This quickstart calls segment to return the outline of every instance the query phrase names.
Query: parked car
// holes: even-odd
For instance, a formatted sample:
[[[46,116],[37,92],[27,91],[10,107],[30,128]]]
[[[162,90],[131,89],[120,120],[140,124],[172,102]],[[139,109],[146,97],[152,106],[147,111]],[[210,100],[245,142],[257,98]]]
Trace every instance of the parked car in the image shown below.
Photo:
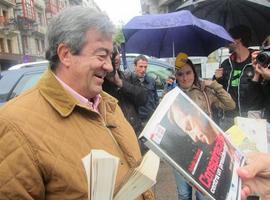
[[[42,74],[47,68],[48,67],[42,65],[40,66],[23,68],[14,70],[9,70],[1,72],[0,79],[0,105],[17,96],[23,92],[24,91],[32,87],[40,78]]]
[[[46,60],[42,60],[44,61],[31,62],[19,64],[13,66],[8,69],[8,70],[12,70],[31,67],[47,66],[48,66],[49,62]]]

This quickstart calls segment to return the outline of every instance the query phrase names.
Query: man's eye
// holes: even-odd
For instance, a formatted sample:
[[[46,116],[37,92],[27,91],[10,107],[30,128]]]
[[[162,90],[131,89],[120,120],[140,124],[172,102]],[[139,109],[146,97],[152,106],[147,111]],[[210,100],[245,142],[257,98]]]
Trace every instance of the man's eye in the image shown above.
[[[105,60],[107,56],[108,55],[102,54],[96,56],[101,60]]]

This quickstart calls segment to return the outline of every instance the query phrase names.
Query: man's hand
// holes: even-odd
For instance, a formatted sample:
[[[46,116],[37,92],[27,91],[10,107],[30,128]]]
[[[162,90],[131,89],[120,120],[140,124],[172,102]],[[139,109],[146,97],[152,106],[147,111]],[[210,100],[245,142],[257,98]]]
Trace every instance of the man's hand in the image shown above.
[[[218,79],[223,77],[223,70],[224,72],[223,68],[219,68],[215,70],[215,78]]]
[[[266,199],[270,199],[270,154],[264,153],[251,153],[247,155],[247,165],[243,167],[242,167],[237,170],[238,174],[242,180],[242,185],[243,185],[241,193],[241,199],[243,200],[247,198],[249,196],[253,194],[257,194],[265,198]]]
[[[261,51],[256,51],[252,53],[252,65],[254,69],[255,73],[255,75],[253,79],[253,80],[257,81],[255,80],[259,79],[259,75],[261,75],[264,79],[268,79],[269,81],[270,77],[270,69],[265,66],[263,66],[259,64],[258,64],[256,59],[258,55],[260,52]]]
[[[171,85],[174,83],[175,79],[176,79],[174,75],[170,75],[166,81],[166,84]]]
[[[113,83],[120,88],[123,86],[123,82],[119,75],[118,71],[116,69],[115,74],[114,76],[110,76],[106,77],[106,79]]]

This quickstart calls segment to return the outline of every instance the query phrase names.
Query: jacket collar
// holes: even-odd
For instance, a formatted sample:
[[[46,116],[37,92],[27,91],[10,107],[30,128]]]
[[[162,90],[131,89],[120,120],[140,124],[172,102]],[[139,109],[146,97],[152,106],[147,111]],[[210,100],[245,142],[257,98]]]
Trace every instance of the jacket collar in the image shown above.
[[[90,111],[95,112],[96,111],[91,110],[86,106],[82,104],[70,94],[66,91],[56,78],[53,73],[51,69],[48,69],[43,75],[38,84],[38,88],[39,88],[41,94],[56,111],[63,117],[67,117],[72,113],[76,106],[86,109]],[[101,101],[99,105],[99,110],[101,115],[105,118],[107,117],[105,115],[106,111],[110,112],[114,112],[117,104],[117,100],[109,95],[103,92],[101,94]]]
[[[198,86],[194,84],[190,87],[191,88],[185,89],[179,88],[185,92],[188,92],[194,90],[195,89],[200,90],[202,89]]]

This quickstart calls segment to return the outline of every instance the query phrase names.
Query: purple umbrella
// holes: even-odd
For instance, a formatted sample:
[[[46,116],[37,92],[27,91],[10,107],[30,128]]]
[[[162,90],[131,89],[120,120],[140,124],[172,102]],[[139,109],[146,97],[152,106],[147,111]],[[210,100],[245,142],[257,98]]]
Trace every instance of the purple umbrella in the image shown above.
[[[139,16],[135,17],[131,20],[123,27],[123,31],[125,39],[125,49],[126,53],[139,53],[160,58],[163,57],[173,57],[180,52],[184,52],[191,56],[207,56],[212,52],[217,49],[224,46],[233,41],[233,40],[223,27],[207,21],[198,18],[194,16],[188,11],[179,11],[177,12],[162,14],[156,14]]]

